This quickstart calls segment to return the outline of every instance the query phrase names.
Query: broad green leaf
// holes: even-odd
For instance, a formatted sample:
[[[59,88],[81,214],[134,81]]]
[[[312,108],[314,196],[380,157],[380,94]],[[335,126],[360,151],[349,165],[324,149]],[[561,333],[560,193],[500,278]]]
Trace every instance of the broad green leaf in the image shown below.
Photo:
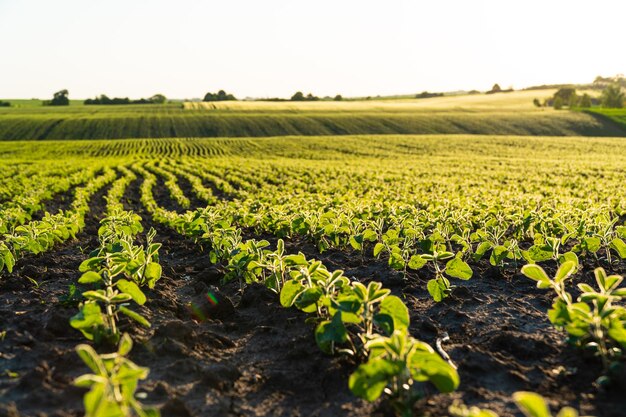
[[[413,255],[410,259],[408,263],[408,267],[411,269],[416,270],[421,269],[428,262],[422,256],[418,255]]]
[[[443,281],[439,279],[430,279],[427,284],[427,288],[429,293],[433,298],[435,302],[439,302],[443,300],[447,295],[446,291],[447,287]]]
[[[411,355],[409,363],[409,368],[412,375],[416,380],[429,380],[441,393],[448,393],[457,389],[460,382],[459,376],[455,368],[441,358],[437,353],[421,350],[417,350]]]
[[[550,278],[546,274],[542,267],[534,264],[527,264],[522,267],[521,272],[527,277],[539,283],[542,283],[549,286],[551,282]]]
[[[322,289],[314,287],[316,288],[308,288],[300,294],[299,294],[294,303],[297,308],[304,310],[311,306],[315,306],[318,301],[323,294]]]
[[[122,292],[128,294],[137,304],[142,305],[146,302],[146,297],[137,284],[133,282],[129,281],[125,279],[119,279],[116,283],[117,288]]]
[[[146,266],[144,273],[144,278],[148,280],[148,284],[150,288],[154,288],[154,284],[161,278],[162,272],[162,268],[160,264],[155,262],[149,262]]]
[[[79,356],[83,361],[96,375],[103,376],[107,374],[106,368],[103,362],[99,356],[96,352],[90,345],[84,344],[79,344],[75,349]]]
[[[324,353],[331,354],[334,344],[338,344],[346,342],[348,339],[348,334],[342,319],[342,312],[337,312],[331,320],[321,322],[317,327],[315,331],[315,336],[316,342],[319,347]]]
[[[515,401],[522,412],[528,417],[551,417],[551,414],[543,397],[536,393],[519,391],[513,394],[514,401]]]
[[[555,282],[560,283],[564,281],[568,278],[575,272],[576,268],[576,264],[571,261],[567,261],[560,265],[556,273],[555,278]]]
[[[373,250],[373,256],[376,257],[381,253],[385,246],[384,244],[379,242],[379,243],[376,244]]]
[[[466,262],[459,258],[454,258],[447,262],[445,271],[447,275],[460,279],[467,280],[471,278],[473,274],[472,270]]]
[[[283,307],[291,307],[294,303],[299,294],[303,292],[305,288],[299,281],[293,280],[288,280],[283,286],[280,293],[280,302]]]
[[[393,376],[397,375],[402,371],[402,367],[398,364],[381,358],[375,358],[368,361],[368,362],[359,366],[354,373],[352,373],[349,379],[349,388],[355,395],[368,401],[372,402],[379,398],[385,388],[391,381]]]
[[[78,282],[82,284],[94,283],[101,282],[102,278],[100,274],[96,272],[92,271],[87,271],[79,278]]]
[[[119,312],[125,315],[134,320],[143,326],[147,328],[149,328],[151,325],[149,321],[141,315],[121,305],[118,309]]]
[[[393,330],[403,330],[408,329],[410,322],[410,318],[408,309],[404,302],[399,297],[392,295],[388,295],[381,303],[379,309],[380,313],[389,315],[393,320]]]
[[[610,246],[610,247],[616,251],[621,259],[626,259],[626,244],[623,240],[619,238],[616,238],[611,241]]]

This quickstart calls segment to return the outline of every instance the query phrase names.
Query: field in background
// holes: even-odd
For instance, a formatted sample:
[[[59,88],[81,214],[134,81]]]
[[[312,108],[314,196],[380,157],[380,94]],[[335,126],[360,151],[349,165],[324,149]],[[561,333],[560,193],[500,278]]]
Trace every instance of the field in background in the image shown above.
[[[594,108],[587,111],[591,114],[600,115],[608,120],[613,123],[621,127],[626,132],[626,109],[612,109]]]
[[[569,136],[626,136],[626,128],[604,117],[580,112],[555,111],[549,108],[535,108],[532,103],[533,98],[543,99],[553,94],[554,90],[536,90],[486,95],[447,96],[427,99],[375,100],[332,102],[245,102],[195,103],[155,105],[95,106],[72,105],[67,107],[48,107],[29,105],[0,109],[0,140],[88,139],[153,138],[180,137],[254,137],[296,135],[305,136],[367,134],[457,134]]]

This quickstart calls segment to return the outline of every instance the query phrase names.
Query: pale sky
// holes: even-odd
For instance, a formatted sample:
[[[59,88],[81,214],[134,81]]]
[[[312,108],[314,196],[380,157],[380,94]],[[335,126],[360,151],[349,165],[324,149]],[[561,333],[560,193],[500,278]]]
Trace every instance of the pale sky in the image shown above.
[[[206,92],[224,89],[240,97],[288,97],[299,90],[320,95],[366,96],[415,93],[423,91],[488,90],[493,83],[518,88],[545,83],[590,82],[598,75],[610,76],[626,72],[625,36],[626,2],[622,0],[430,0],[177,0],[0,0],[0,98],[46,98],[59,89],[68,88],[71,98],[85,98],[101,94],[137,98],[162,93],[171,98],[202,97]]]

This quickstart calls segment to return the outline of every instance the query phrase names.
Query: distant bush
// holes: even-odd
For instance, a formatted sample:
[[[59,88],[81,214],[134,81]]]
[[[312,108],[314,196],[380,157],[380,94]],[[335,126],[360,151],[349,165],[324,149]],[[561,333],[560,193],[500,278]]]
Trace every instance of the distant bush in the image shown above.
[[[542,107],[542,105],[539,99],[535,98],[534,100],[533,98],[533,104],[537,107]]]
[[[427,91],[423,91],[423,92],[416,95],[415,98],[418,99],[430,98],[437,97],[441,97],[445,94],[441,93],[431,93]]]
[[[553,100],[553,105],[554,109],[559,110],[561,110],[563,107],[563,99],[560,97],[558,97]]]
[[[305,97],[303,93],[299,91],[292,96],[290,100],[293,101],[319,101],[320,99],[319,97],[315,96],[310,93],[306,96]]]
[[[46,101],[43,102],[43,105],[52,106],[65,106],[69,105],[69,93],[67,89],[64,89],[54,93],[53,98],[52,100]]]
[[[0,99],[0,107],[10,107],[11,105],[11,103],[6,101],[1,101]]]
[[[579,99],[578,106],[582,108],[588,108],[592,107],[592,100],[590,96],[586,93]]]
[[[153,104],[154,102],[149,99],[142,98],[137,100],[131,100],[128,98],[110,98],[103,94],[93,99],[86,99],[84,102],[85,105],[117,105],[140,104]]]
[[[224,90],[220,90],[216,93],[206,93],[203,100],[204,102],[223,101],[233,101],[237,100],[234,95],[226,93]]]
[[[489,94],[502,93],[515,91],[511,88],[505,90],[500,87],[498,83],[497,83],[493,85],[491,90],[486,92],[486,94]]]
[[[601,98],[602,107],[607,108],[623,108],[624,106],[625,95],[620,85],[616,83],[617,84],[610,84],[603,90]]]
[[[164,95],[160,94],[156,94],[154,95],[148,99],[151,102],[157,104],[161,104],[165,103],[167,99],[166,98]]]
[[[616,84],[626,89],[626,77],[620,74],[613,77],[605,77],[599,76],[594,79],[593,85],[600,88],[605,88],[606,86]]]

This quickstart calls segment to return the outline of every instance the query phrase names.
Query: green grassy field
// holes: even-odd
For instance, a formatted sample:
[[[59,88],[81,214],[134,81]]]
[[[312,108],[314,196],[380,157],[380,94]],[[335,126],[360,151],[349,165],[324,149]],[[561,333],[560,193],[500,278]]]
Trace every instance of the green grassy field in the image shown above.
[[[292,135],[307,136],[363,134],[437,134],[533,135],[552,136],[625,136],[626,129],[606,118],[587,113],[559,111],[543,108],[537,109],[532,104],[532,98],[545,98],[552,94],[553,90],[541,90],[485,95],[448,96],[428,99],[330,102],[237,102],[112,106],[86,106],[74,103],[67,107],[43,107],[30,100],[17,102],[14,107],[0,109],[0,140],[88,139],[151,138],[180,137],[259,137]]]
[[[600,115],[605,118],[617,125],[621,127],[622,129],[626,130],[626,109],[609,109],[595,108],[588,111],[591,115],[592,114]]]

